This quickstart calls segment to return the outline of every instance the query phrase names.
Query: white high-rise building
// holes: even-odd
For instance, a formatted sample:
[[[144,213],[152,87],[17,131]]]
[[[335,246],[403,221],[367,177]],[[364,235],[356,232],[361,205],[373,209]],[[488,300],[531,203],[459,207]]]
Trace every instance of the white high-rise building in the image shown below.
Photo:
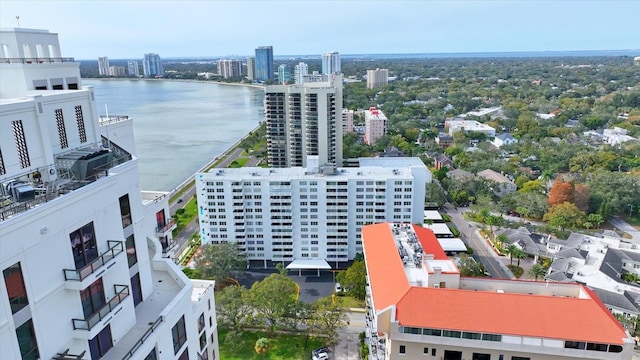
[[[376,69],[374,70],[367,70],[367,89],[371,89],[384,86],[388,84],[388,69]]]
[[[111,76],[118,77],[122,77],[126,75],[125,67],[123,66],[110,66],[109,69],[109,75]]]
[[[431,182],[431,174],[419,158],[360,158],[360,168],[337,168],[332,165],[322,165],[316,157],[308,157],[306,167],[274,169],[260,168],[215,169],[207,173],[196,174],[196,186],[199,206],[201,210],[199,215],[202,244],[214,244],[227,241],[236,243],[243,249],[254,266],[259,265],[270,266],[270,262],[312,261],[319,269],[326,268],[326,263],[346,262],[362,251],[361,230],[363,225],[387,221],[414,223],[422,222],[424,217],[425,185]]]
[[[170,216],[166,193],[140,192],[137,163],[133,148],[132,122],[128,117],[98,118],[93,87],[80,87],[79,62],[61,56],[57,34],[44,30],[22,29],[2,29],[0,33],[0,43],[6,45],[0,61],[0,149],[0,270],[0,354],[2,359],[179,359],[214,358],[218,357],[213,286],[211,281],[190,281],[171,259],[174,243],[171,232],[175,225]],[[46,63],[26,64],[23,60],[45,50],[41,57],[49,59]],[[104,136],[109,126],[111,137]]]
[[[108,76],[110,75],[109,70],[110,66],[108,57],[104,56],[106,57],[99,57],[98,62],[99,75],[104,76]]]
[[[139,68],[138,61],[137,61],[133,60],[135,61],[128,61],[127,66],[128,64],[128,76],[131,77],[139,77]]]
[[[159,55],[154,53],[144,54],[143,63],[143,69],[145,77],[150,77],[163,76],[164,74],[163,66]]]
[[[328,81],[322,82],[305,82],[301,84],[287,85],[274,85],[265,87],[265,119],[267,130],[267,147],[269,167],[283,167],[306,166],[306,160],[308,156],[319,156],[321,163],[330,163],[342,165],[342,75],[328,75]]]
[[[328,75],[333,74],[341,74],[341,67],[340,56],[338,52],[332,51],[333,52],[328,52],[322,55],[322,74]]]
[[[308,64],[304,63],[305,62],[301,62],[294,66],[294,83],[297,84],[302,84],[303,82],[303,77],[308,74]]]
[[[386,133],[387,127],[387,119],[381,110],[371,107],[370,109],[364,111],[365,119],[365,135],[364,142],[370,145],[375,144],[376,141]]]
[[[342,120],[343,134],[344,134],[355,131],[354,130],[353,120],[354,116],[354,111],[352,110],[347,109],[343,109],[342,116]]]
[[[218,75],[226,79],[236,77],[242,77],[242,61],[235,59],[219,59],[217,62],[218,71]]]

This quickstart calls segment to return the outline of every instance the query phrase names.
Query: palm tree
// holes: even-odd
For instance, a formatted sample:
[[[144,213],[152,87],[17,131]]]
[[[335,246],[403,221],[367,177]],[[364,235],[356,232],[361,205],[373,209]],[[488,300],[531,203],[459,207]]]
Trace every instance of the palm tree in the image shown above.
[[[254,346],[254,349],[258,355],[262,355],[264,359],[267,352],[269,351],[270,347],[270,342],[268,338],[266,338],[262,337],[257,340]]]
[[[511,244],[507,247],[506,251],[510,258],[510,265],[513,265],[513,258],[515,253],[519,250],[520,250],[515,244]]]
[[[496,237],[496,241],[500,244],[500,252],[504,252],[505,248],[505,244],[509,241],[509,239],[507,235],[503,233],[501,233]]]
[[[514,255],[512,256],[517,259],[517,266],[520,267],[520,260],[525,259],[528,257],[528,254],[522,250],[518,248]]]
[[[536,263],[528,270],[528,274],[529,278],[534,278],[535,282],[536,281],[540,278],[544,278],[545,274],[546,276],[547,270],[541,265]]]

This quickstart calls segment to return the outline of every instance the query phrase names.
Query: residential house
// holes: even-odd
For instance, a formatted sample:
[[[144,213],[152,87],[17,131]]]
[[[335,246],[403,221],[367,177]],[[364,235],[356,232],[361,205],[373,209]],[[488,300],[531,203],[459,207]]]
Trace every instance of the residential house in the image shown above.
[[[505,195],[516,191],[517,187],[515,183],[510,179],[504,175],[495,171],[490,169],[485,169],[487,170],[480,171],[477,175],[483,178],[491,181],[495,183],[495,186],[492,187],[492,189],[497,196],[501,197]]]
[[[509,133],[503,133],[501,134],[496,136],[491,143],[497,148],[501,148],[502,146],[514,144],[518,142],[519,141],[515,138]]]

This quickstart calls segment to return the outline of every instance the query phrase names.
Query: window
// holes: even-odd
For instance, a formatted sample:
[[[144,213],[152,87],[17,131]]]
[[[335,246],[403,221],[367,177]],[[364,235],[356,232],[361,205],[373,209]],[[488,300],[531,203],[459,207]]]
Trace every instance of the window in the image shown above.
[[[137,263],[137,260],[135,244],[134,236],[133,234],[126,238],[126,250],[129,268],[130,268],[135,264]]]
[[[468,332],[463,332],[462,334],[462,338],[467,339],[472,339],[479,340],[481,339],[481,335],[480,333]]]
[[[490,354],[480,353],[473,353],[472,356],[472,360],[490,360],[491,358]]]
[[[587,343],[586,348],[587,350],[596,351],[606,352],[607,350],[608,345],[607,344],[595,343]]]
[[[16,329],[16,333],[22,360],[35,360],[40,358],[36,339],[32,320],[30,318],[29,320],[17,328]]]
[[[565,341],[565,348],[576,349],[585,349],[586,344],[584,343],[586,342],[569,341]]]
[[[2,155],[1,148],[0,151],[0,175],[2,175],[6,174],[6,171]]]
[[[21,168],[25,168],[30,166],[30,160],[24,130],[21,120],[12,121],[12,127],[13,131],[14,139],[16,145]]]
[[[436,356],[436,348],[432,348],[431,353],[432,356]]]
[[[4,279],[7,291],[12,314],[14,314],[25,307],[29,304],[20,263],[18,262],[3,270]]]
[[[142,293],[140,279],[139,273],[137,273],[130,279],[131,281],[131,291],[134,303],[134,306],[137,306],[141,301],[142,303]]]
[[[511,360],[530,360],[530,358],[528,357],[513,356],[512,355]]]
[[[113,343],[110,329],[110,325],[107,325],[98,335],[89,341],[89,346],[91,355],[91,359],[99,359],[104,356],[107,352],[113,345]]]
[[[202,332],[202,333],[199,338],[200,350],[204,349],[206,346],[207,345],[206,332]]]
[[[205,326],[205,317],[203,312],[199,317],[198,324],[198,333],[202,332]]]
[[[174,350],[174,354],[177,354],[181,347],[185,344],[186,340],[186,334],[184,314],[174,326],[172,329],[173,344]],[[181,360],[184,353],[180,357]],[[186,359],[188,359],[188,355],[187,357]],[[186,354],[186,349],[185,352]]]
[[[400,354],[404,354],[406,353],[406,349],[405,345],[400,345],[399,348],[399,352]]]
[[[69,147],[68,143],[65,125],[63,115],[62,109],[60,108],[54,110],[59,140],[61,149],[64,149]]]
[[[131,213],[129,198],[128,194],[125,195],[119,198],[120,209],[121,213],[123,229],[132,224],[132,220]]]
[[[157,351],[155,347],[144,359],[145,360],[156,360],[158,359],[157,355]]]
[[[70,240],[75,263],[77,270],[81,269],[99,256],[97,250],[93,222],[91,222],[70,234]]]
[[[501,341],[501,335],[497,334],[482,334],[482,340],[489,341]]]
[[[178,357],[178,360],[189,360],[189,358],[188,349],[184,349],[186,350]]]
[[[423,350],[423,354],[428,355],[429,353],[429,349],[426,347],[424,347]]]
[[[106,304],[102,278],[99,278],[90,285],[84,290],[80,291],[80,295],[84,313],[85,319],[98,311]]]
[[[444,337],[459,338],[461,337],[461,332],[459,331],[453,331],[445,330],[444,329],[443,334]]]

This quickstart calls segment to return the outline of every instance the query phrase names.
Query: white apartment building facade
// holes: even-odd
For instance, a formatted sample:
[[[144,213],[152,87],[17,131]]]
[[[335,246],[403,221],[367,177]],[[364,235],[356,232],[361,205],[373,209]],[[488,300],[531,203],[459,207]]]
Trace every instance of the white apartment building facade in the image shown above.
[[[634,342],[632,337],[607,309],[594,291],[583,285],[500,279],[461,277],[455,262],[447,257],[433,232],[418,225],[382,223],[363,227],[362,233],[367,274],[365,330],[366,340],[370,350],[368,360],[414,359],[479,360],[546,360],[585,359],[630,360],[633,354]]]
[[[362,158],[360,168],[337,168],[332,165],[320,166],[316,159],[310,158],[306,168],[265,169],[261,168],[218,169],[196,175],[196,185],[198,200],[201,210],[199,215],[202,244],[215,244],[221,242],[235,242],[245,251],[252,265],[267,267],[272,262],[291,262],[295,260],[319,260],[342,263],[351,259],[362,250],[360,229],[366,224],[388,221],[414,223],[421,222],[423,218],[425,187],[431,180],[431,175],[419,158]]]
[[[379,138],[386,134],[388,120],[382,111],[372,107],[368,110],[364,110],[365,122],[365,133],[364,142],[370,145],[374,144]]]
[[[306,166],[307,156],[318,156],[321,164],[332,163],[342,166],[342,75],[329,75],[328,81],[288,85],[272,85],[265,88],[264,108],[267,133],[267,152],[270,167],[293,167]]]
[[[229,78],[238,77],[242,77],[242,61],[235,59],[219,59],[217,62],[218,75],[226,79]]]
[[[354,132],[353,117],[354,119],[354,111],[352,110],[347,109],[343,109],[342,114],[342,122],[343,134],[349,133],[350,132]]]
[[[110,66],[109,69],[109,75],[111,76],[118,77],[122,77],[126,75],[125,67],[123,66]]]
[[[322,57],[322,74],[328,75],[335,74],[341,74],[341,62],[339,53],[335,51],[331,51],[323,54]]]
[[[302,84],[303,82],[303,77],[307,75],[308,75],[308,64],[303,62],[300,62],[294,66],[294,83],[297,84]]]
[[[145,77],[150,77],[163,76],[164,72],[162,63],[161,59],[159,55],[154,53],[148,53],[144,54],[143,61],[143,72]]]
[[[376,69],[374,70],[367,70],[367,89],[371,89],[384,86],[388,84],[389,78],[388,73],[388,69]]]
[[[108,57],[104,56],[106,57],[99,57],[98,60],[98,65],[99,75],[104,76],[108,76],[110,75],[109,70],[110,66]]]
[[[57,34],[35,29],[1,29],[0,42],[6,46],[0,66],[3,79],[0,89],[0,231],[0,351],[5,359],[178,359],[213,358],[218,356],[213,286],[211,281],[189,281],[170,258],[173,242],[170,231],[176,226],[170,219],[166,193],[144,193],[140,192],[136,156],[123,147],[101,135],[101,126],[117,125],[122,130],[132,131],[131,121],[98,118],[93,87],[81,87],[79,65],[74,59],[61,57]],[[30,49],[49,61],[28,62]]]
[[[128,61],[127,65],[128,69],[127,69],[129,78],[130,77],[139,77],[139,68],[138,61],[134,61]]]

